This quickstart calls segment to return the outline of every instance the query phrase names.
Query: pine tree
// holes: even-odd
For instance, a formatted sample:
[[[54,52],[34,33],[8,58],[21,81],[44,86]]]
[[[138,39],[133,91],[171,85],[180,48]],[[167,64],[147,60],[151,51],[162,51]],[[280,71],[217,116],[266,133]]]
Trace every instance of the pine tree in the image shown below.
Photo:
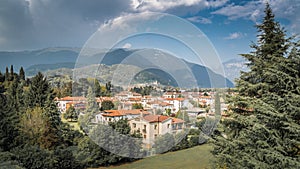
[[[10,107],[8,105],[8,101],[6,96],[2,93],[0,93],[0,138],[0,151],[7,151],[14,147],[15,139],[18,135],[18,131],[17,127],[18,121],[18,117],[15,111],[11,111]]]
[[[26,100],[27,102],[27,106],[31,108],[38,106],[39,107],[45,107],[46,103],[48,100],[52,100],[54,99],[54,95],[47,80],[43,75],[43,74],[39,72],[36,76],[31,79],[31,83],[29,87]]]
[[[299,53],[295,47],[289,54],[289,48],[291,44],[291,38],[286,38],[285,32],[275,20],[274,15],[268,3],[265,9],[265,16],[262,23],[257,25],[258,33],[258,43],[250,46],[255,50],[249,54],[241,55],[249,60],[250,72],[242,72],[240,79],[237,82],[238,95],[230,99],[232,102],[230,113],[230,117],[223,120],[222,123],[224,132],[215,138],[213,154],[216,156],[219,167],[239,168],[296,168],[300,166],[299,157],[300,152],[299,117],[300,110],[299,75],[300,72],[296,65],[287,67],[292,64],[291,58],[299,58]]]

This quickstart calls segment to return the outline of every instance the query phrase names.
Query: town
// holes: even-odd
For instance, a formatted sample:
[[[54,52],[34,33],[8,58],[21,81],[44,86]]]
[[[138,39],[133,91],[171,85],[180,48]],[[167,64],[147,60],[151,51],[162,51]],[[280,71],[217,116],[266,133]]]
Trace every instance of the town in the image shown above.
[[[151,149],[154,144],[157,137],[167,133],[172,134],[177,134],[181,132],[185,129],[196,128],[195,122],[207,117],[212,118],[215,116],[215,111],[214,107],[215,101],[215,92],[211,89],[207,92],[200,92],[181,90],[175,90],[173,91],[169,91],[163,92],[161,96],[142,95],[142,94],[130,91],[122,91],[116,94],[112,97],[95,97],[95,100],[99,109],[99,111],[93,115],[90,124],[105,124],[107,125],[111,122],[116,122],[122,119],[126,119],[131,129],[131,133],[141,133],[143,140],[143,147],[146,149]],[[58,108],[63,115],[64,115],[71,107],[78,116],[84,116],[86,107],[88,100],[86,97],[80,96],[75,97],[67,96],[68,97],[55,98]],[[222,97],[221,102],[221,115],[226,116],[227,105]],[[107,107],[106,105],[112,105]]]

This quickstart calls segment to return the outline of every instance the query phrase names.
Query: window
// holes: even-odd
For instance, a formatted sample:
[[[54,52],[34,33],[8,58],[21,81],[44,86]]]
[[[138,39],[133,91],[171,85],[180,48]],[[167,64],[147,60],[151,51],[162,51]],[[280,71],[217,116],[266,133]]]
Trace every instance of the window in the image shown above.
[[[136,128],[136,123],[133,123],[133,128]]]
[[[156,126],[155,124],[154,129],[157,130],[157,125]]]
[[[146,139],[146,135],[144,135],[144,139]]]
[[[157,138],[157,134],[155,134],[154,136],[155,140]]]
[[[170,124],[169,125],[168,123],[167,128],[170,128]]]

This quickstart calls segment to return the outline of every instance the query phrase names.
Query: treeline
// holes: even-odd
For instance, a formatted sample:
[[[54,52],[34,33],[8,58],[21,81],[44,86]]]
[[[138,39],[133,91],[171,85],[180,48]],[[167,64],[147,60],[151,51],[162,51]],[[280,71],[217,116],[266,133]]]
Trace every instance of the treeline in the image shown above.
[[[80,78],[79,80],[75,81],[68,75],[57,75],[55,76],[49,76],[48,79],[50,84],[53,89],[56,96],[56,97],[60,98],[68,96],[87,96],[88,92],[88,88],[91,86],[92,87],[96,97],[107,96],[112,96],[116,93],[123,91],[122,87],[112,85],[110,81],[105,83],[106,84],[100,84],[98,79],[94,78]]]
[[[11,65],[11,71],[7,70],[5,74],[0,73],[0,162],[0,166],[6,168],[59,168],[63,169],[72,168],[81,168],[105,166],[121,162],[132,161],[133,159],[118,156],[107,151],[100,147],[84,134],[78,131],[71,129],[69,125],[62,122],[56,103],[54,102],[55,94],[47,79],[40,73],[29,79],[25,79],[25,74],[22,67],[18,73],[15,73]],[[123,124],[114,124],[115,126],[130,127]]]

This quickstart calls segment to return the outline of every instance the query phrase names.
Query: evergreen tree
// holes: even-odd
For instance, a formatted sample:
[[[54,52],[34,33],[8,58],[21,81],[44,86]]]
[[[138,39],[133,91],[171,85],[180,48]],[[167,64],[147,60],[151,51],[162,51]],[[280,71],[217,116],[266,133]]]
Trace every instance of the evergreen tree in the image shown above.
[[[19,72],[19,76],[20,80],[25,80],[25,73],[23,67],[21,67]]]
[[[7,81],[9,81],[10,77],[9,71],[7,66],[6,68],[5,77],[6,82]]]
[[[18,134],[17,123],[18,125],[18,118],[17,114],[13,111],[12,112],[10,108],[8,105],[7,97],[2,93],[0,93],[0,137],[0,152],[3,151],[7,151],[13,148],[15,140]]]
[[[27,102],[27,106],[31,108],[38,106],[39,107],[45,107],[47,99],[48,100],[52,100],[54,99],[54,95],[51,90],[50,86],[48,82],[41,72],[39,72],[36,76],[31,79],[31,83],[28,91],[26,100]]]
[[[5,77],[0,70],[0,83],[4,82],[5,81]]]
[[[47,126],[45,130],[45,132],[43,132],[44,138],[45,139],[49,139],[45,142],[50,143],[45,146],[45,147],[49,148],[53,148],[53,147],[58,145],[60,136],[61,134],[61,123],[60,114],[57,108],[57,106],[54,100],[55,95],[54,95],[53,91],[50,86],[49,83],[42,73],[39,72],[36,76],[31,79],[31,83],[28,90],[26,94],[26,102],[25,104],[28,109],[36,110],[34,109],[37,107],[42,109],[43,110],[38,112],[42,113],[43,120],[44,119],[45,119]]]
[[[93,89],[95,93],[96,98],[97,97],[100,97],[101,95],[101,87],[99,82],[96,78],[94,81],[93,88],[95,89]]]
[[[25,109],[24,104],[24,100],[23,85],[19,82],[18,78],[14,78],[14,79],[11,83],[8,89],[7,90],[8,104],[11,110],[20,115],[24,110]]]
[[[257,26],[259,32],[257,44],[250,45],[255,50],[249,54],[242,55],[251,62],[247,65],[251,68],[249,72],[242,72],[240,79],[237,82],[237,89],[239,94],[231,99],[232,103],[229,113],[230,117],[222,121],[223,128],[219,132],[225,131],[223,133],[215,137],[213,153],[216,157],[219,168],[225,167],[232,168],[296,168],[300,166],[300,137],[299,132],[300,128],[299,123],[300,103],[299,76],[300,72],[296,65],[289,67],[286,66],[292,64],[291,58],[299,58],[299,54],[295,48],[289,53],[291,39],[286,37],[285,33],[276,20],[268,3],[265,9],[265,16],[262,23]],[[289,57],[284,56],[289,55]]]
[[[9,78],[10,76],[10,81],[12,81],[14,77],[14,72],[13,65],[11,65],[10,70],[10,74]]]
[[[79,122],[81,126],[81,127],[85,132],[89,132],[89,130],[88,126],[91,121],[94,117],[95,114],[99,112],[99,106],[97,104],[95,97],[95,92],[94,94],[93,89],[91,86],[88,88],[87,101],[87,105],[85,110],[85,114],[79,117]]]

